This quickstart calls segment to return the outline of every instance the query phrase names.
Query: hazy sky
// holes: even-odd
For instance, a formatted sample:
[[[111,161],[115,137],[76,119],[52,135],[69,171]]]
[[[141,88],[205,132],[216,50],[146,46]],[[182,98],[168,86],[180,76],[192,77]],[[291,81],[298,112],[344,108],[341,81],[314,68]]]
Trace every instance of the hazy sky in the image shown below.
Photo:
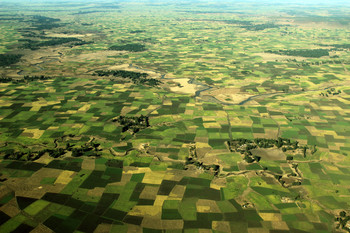
[[[14,4],[22,2],[26,4],[31,3],[53,3],[57,2],[64,3],[64,2],[68,3],[114,3],[133,2],[156,3],[163,3],[170,2],[174,3],[181,4],[181,2],[189,4],[189,2],[205,4],[205,3],[210,4],[217,4],[224,3],[222,4],[237,3],[241,2],[245,3],[249,2],[250,4],[255,2],[261,4],[277,4],[279,5],[284,4],[289,5],[287,4],[308,5],[317,6],[334,5],[346,7],[350,7],[350,0],[93,0],[35,0],[0,0],[0,8],[2,3],[12,3]]]
[[[260,2],[271,3],[286,3],[286,4],[290,3],[311,4],[319,4],[324,5],[322,4],[339,3],[349,3],[350,1],[348,0],[93,0],[95,1],[89,0],[1,0],[0,3],[1,6],[1,2],[27,2],[25,3],[32,2],[72,2],[105,2],[114,3],[131,1],[146,2],[189,2],[212,3],[218,3],[223,2],[221,3],[236,2],[257,2],[262,3]]]

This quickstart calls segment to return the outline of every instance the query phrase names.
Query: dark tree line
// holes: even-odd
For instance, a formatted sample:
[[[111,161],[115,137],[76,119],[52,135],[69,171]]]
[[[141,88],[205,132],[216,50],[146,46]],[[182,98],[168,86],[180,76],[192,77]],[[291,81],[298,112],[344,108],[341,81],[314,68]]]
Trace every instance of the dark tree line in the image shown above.
[[[99,70],[94,72],[99,76],[109,76],[111,75],[116,77],[127,78],[134,79],[138,79],[142,77],[146,77],[149,75],[146,73],[142,73],[130,71],[118,70],[111,70],[105,71]]]
[[[281,50],[275,51],[269,50],[265,52],[270,53],[272,53],[280,55],[294,56],[307,57],[315,58],[319,58],[323,56],[329,56],[329,50],[327,49],[299,49],[295,50]]]
[[[99,13],[104,11],[80,11],[78,12],[70,14],[73,15],[82,15],[86,14]]]
[[[142,129],[144,129],[150,126],[149,122],[149,118],[150,117],[141,115],[142,116],[136,117],[119,116],[111,121],[116,122],[118,122],[122,127],[122,132],[130,131],[133,135],[134,134],[138,132]]]
[[[130,31],[131,34],[142,33],[147,32],[144,30],[134,30]]]
[[[240,27],[243,28],[247,30],[254,31],[261,31],[267,29],[274,28],[278,28],[282,26],[280,25],[273,24],[271,23],[269,23],[267,24],[250,25],[242,26]]]
[[[27,76],[23,76],[23,79],[15,79],[7,77],[0,77],[0,83],[8,83],[10,82],[15,83],[19,83],[30,82],[40,80],[46,80],[53,79],[53,77],[41,75],[42,76],[31,76],[25,75]]]
[[[0,83],[6,83],[13,82],[13,79],[8,77],[0,77]]]
[[[46,39],[50,39],[48,40],[40,41],[36,41],[29,39],[21,40],[27,42],[20,47],[26,49],[37,50],[41,48],[39,47],[49,46],[53,46],[60,45],[68,43],[72,43],[72,45],[78,46],[76,45],[82,45],[91,43],[93,42],[86,42],[80,39],[72,37],[73,38],[63,38],[47,37],[43,37]],[[74,43],[71,42],[76,42]]]
[[[230,20],[224,20],[222,21],[228,24],[234,24],[248,26],[252,25],[251,21],[238,20],[232,19]]]
[[[25,81],[29,82],[29,81],[44,80],[48,80],[53,78],[49,76],[40,75],[42,76],[29,76],[27,75],[23,77]]]
[[[312,65],[330,64],[349,64],[344,60],[326,60],[328,61],[324,61],[320,62],[319,61],[311,62],[302,62],[297,64],[299,67],[299,65],[305,67],[310,67]],[[295,59],[294,60],[290,60],[290,61],[297,62]],[[333,57],[335,56],[331,57],[332,58],[340,58],[338,57]]]
[[[8,66],[16,63],[20,61],[20,58],[23,56],[19,54],[0,54],[0,66],[5,67],[3,66]]]
[[[333,47],[339,49],[350,49],[350,44],[332,44],[328,45],[324,44],[318,44],[321,46],[325,46],[329,47],[327,46]]]
[[[111,70],[105,71],[99,70],[94,72],[99,76],[111,76],[118,77],[126,79],[131,79],[134,84],[138,84],[152,86],[157,86],[163,82],[153,78],[145,78],[149,75],[146,73],[142,73],[130,71],[118,70],[115,71]]]
[[[138,52],[146,51],[147,50],[145,46],[145,45],[134,43],[133,44],[119,45],[114,45],[110,47],[109,46],[109,50],[123,51]]]

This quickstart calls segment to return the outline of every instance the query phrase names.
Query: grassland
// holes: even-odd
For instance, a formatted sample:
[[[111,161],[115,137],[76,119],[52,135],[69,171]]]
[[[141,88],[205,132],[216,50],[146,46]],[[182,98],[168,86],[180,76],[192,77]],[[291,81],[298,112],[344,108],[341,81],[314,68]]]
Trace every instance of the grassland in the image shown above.
[[[348,23],[350,6],[303,7],[293,4],[269,5],[245,3],[205,4],[130,2],[101,4],[97,3],[58,3],[7,4],[0,6],[0,57],[2,61],[0,75],[0,232],[245,232],[349,232],[348,216],[350,212],[350,101]]]

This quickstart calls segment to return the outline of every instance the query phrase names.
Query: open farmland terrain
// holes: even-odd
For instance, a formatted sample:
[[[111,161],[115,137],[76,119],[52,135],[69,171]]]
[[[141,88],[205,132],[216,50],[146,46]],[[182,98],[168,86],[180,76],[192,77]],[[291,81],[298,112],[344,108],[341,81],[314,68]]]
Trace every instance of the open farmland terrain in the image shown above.
[[[38,2],[29,3],[3,2],[0,6],[0,232],[198,232],[277,233],[290,232],[301,233],[350,232],[350,4],[301,5],[296,3],[192,2],[157,2],[149,1],[127,2]]]

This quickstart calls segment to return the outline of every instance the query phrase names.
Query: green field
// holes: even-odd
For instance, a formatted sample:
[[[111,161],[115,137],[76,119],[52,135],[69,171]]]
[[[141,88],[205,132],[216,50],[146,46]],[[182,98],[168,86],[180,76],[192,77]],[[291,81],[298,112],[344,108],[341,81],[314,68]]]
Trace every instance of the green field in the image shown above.
[[[349,4],[328,3],[324,5],[290,3],[224,2],[124,1],[88,2],[5,2],[0,6],[0,232],[250,232],[314,232],[350,232],[350,85]]]

